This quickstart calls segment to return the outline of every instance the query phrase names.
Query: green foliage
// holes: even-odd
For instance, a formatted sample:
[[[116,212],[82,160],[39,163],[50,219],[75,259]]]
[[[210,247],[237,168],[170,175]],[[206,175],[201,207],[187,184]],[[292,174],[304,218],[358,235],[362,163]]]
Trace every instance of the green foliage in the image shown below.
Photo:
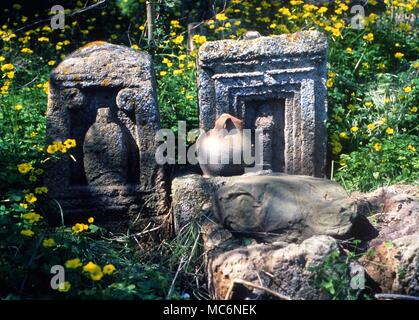
[[[171,272],[163,266],[150,262],[146,263],[142,262],[140,253],[129,241],[112,241],[107,238],[110,234],[103,229],[91,223],[85,224],[81,223],[72,227],[49,227],[43,217],[34,213],[31,217],[19,203],[23,199],[16,195],[10,195],[8,205],[0,205],[0,299],[15,297],[37,299],[54,298],[102,299],[160,299],[165,298],[172,280]],[[50,285],[52,275],[50,268],[55,265],[66,266],[65,279],[70,285],[68,291],[53,290]],[[99,266],[95,278],[83,268],[91,261]],[[67,266],[66,262],[73,259],[80,259],[79,265],[74,268]],[[106,265],[112,265],[117,269],[110,274],[106,274]],[[174,296],[178,296],[176,290]]]
[[[401,134],[393,137],[381,140],[375,139],[365,147],[362,147],[348,155],[341,155],[341,162],[342,166],[336,176],[337,181],[341,182],[347,189],[352,190],[368,191],[383,186],[399,183],[417,183],[419,180],[419,158],[412,156],[413,151],[410,149],[419,144],[419,137],[405,134]]]
[[[350,259],[347,257],[341,256],[338,250],[334,250],[328,255],[323,263],[319,265],[312,266],[308,269],[312,272],[312,278],[311,278],[313,285],[328,295],[334,300],[354,300],[359,299],[361,290],[357,289],[355,290],[351,288],[351,281],[354,280],[350,277],[349,266]]]
[[[45,117],[49,73],[66,55],[90,41],[101,40],[130,46],[136,50],[149,50],[145,30],[146,21],[144,0],[114,0],[101,7],[67,19],[65,30],[51,30],[48,23],[26,28],[31,23],[48,16],[49,7],[35,14],[11,3],[1,10],[0,50],[0,299],[34,298],[68,298],[158,299],[166,297],[171,289],[171,298],[179,298],[181,289],[190,287],[190,275],[201,269],[202,260],[198,225],[192,222],[172,241],[163,244],[162,253],[141,255],[130,237],[118,238],[92,223],[83,222],[89,228],[79,232],[71,226],[52,227],[47,220],[53,212],[44,212],[38,204],[44,202],[43,172],[47,163],[72,155],[66,147],[50,154],[45,143]],[[348,5],[334,1],[326,7],[314,7],[300,1],[230,1],[225,9],[223,1],[216,1],[215,16],[201,24],[193,41],[196,48],[190,52],[187,47],[187,16],[206,17],[208,13],[199,12],[205,1],[191,2],[192,14],[180,8],[180,0],[156,1],[156,22],[153,48],[162,128],[178,129],[178,120],[187,121],[187,130],[198,127],[198,111],[195,64],[198,47],[207,41],[240,37],[248,30],[258,30],[262,35],[290,33],[304,29],[317,29],[327,34],[329,42],[328,70],[329,140],[331,158],[340,164],[335,177],[348,189],[365,191],[387,184],[413,182],[418,180],[418,73],[419,69],[417,23],[410,20],[412,0],[403,1],[390,7],[370,1],[367,8],[367,24],[364,30],[352,30],[348,23],[351,17]],[[334,253],[316,270],[315,284],[337,299],[359,298],[359,293],[349,290],[348,259]],[[71,286],[66,293],[50,289],[50,267],[78,257],[83,266],[68,270],[68,280]],[[95,280],[83,268],[90,260],[99,266],[102,273],[105,265],[113,264],[117,271]],[[65,8],[71,11],[83,8],[94,1],[65,1]],[[184,271],[173,281],[177,269]],[[23,164],[25,171],[19,172],[18,166]]]

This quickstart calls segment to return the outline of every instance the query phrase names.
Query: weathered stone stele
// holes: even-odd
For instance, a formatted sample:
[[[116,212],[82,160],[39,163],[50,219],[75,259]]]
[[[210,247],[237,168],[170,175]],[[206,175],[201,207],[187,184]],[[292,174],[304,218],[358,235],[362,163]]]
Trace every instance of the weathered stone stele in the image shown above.
[[[159,127],[159,116],[156,99],[154,74],[152,60],[148,54],[125,47],[102,42],[93,42],[79,49],[65,59],[51,74],[47,118],[47,135],[48,143],[74,138],[78,146],[70,151],[76,161],[68,157],[53,163],[47,173],[47,183],[51,196],[58,201],[66,213],[86,215],[106,213],[119,214],[137,214],[141,209],[148,208],[156,214],[165,207],[165,193],[163,173],[156,163],[154,156],[157,145],[155,134]]]
[[[264,129],[263,160],[264,168],[279,172],[323,177],[325,173],[326,145],[326,62],[327,40],[321,33],[314,31],[304,31],[297,33],[271,37],[258,37],[254,39],[234,40],[227,40],[208,42],[200,48],[198,59],[198,82],[200,113],[200,127],[207,131],[213,127],[216,119],[223,113],[228,113],[244,121],[244,129]]]

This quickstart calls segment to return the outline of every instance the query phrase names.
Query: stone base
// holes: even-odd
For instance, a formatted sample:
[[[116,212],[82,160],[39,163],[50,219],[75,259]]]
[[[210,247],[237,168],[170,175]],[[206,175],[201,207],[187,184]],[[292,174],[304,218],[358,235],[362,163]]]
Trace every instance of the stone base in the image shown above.
[[[324,260],[331,251],[337,249],[337,243],[331,236],[338,238],[347,238],[351,236],[352,223],[356,216],[356,206],[354,200],[350,199],[342,187],[332,181],[305,176],[292,176],[267,172],[231,177],[217,177],[207,178],[197,175],[188,175],[176,178],[172,184],[173,209],[176,233],[191,220],[198,220],[202,226],[202,232],[208,279],[208,288],[215,299],[261,299],[271,297],[256,286],[263,287],[294,299],[327,299],[319,291],[310,284],[310,267]],[[252,285],[243,285],[243,281]]]
[[[314,236],[304,241],[300,244],[290,244],[286,246],[282,243],[244,245],[230,240],[230,243],[225,243],[216,249],[209,252],[207,263],[209,287],[215,299],[264,299],[276,297],[258,288],[257,286],[269,289],[293,300],[306,299],[330,299],[311,284],[311,273],[310,268],[321,264],[330,253],[338,248],[336,240],[327,236]],[[242,285],[243,281],[247,281],[248,285]]]
[[[172,186],[173,207],[176,231],[192,219],[199,218],[206,215],[233,233],[254,237],[275,238],[275,241],[300,242],[314,235],[327,235],[340,238],[346,238],[350,236],[352,224],[356,216],[356,208],[355,201],[349,198],[345,190],[336,183],[329,180],[319,178],[271,173],[264,171],[257,174],[246,174],[241,176],[204,178],[198,175],[188,175],[174,179]]]

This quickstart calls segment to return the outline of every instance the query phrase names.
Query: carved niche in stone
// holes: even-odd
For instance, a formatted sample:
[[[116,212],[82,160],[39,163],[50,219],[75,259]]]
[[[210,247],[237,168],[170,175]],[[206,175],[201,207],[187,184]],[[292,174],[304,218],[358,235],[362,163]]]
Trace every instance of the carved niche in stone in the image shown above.
[[[97,213],[136,213],[145,206],[155,211],[163,210],[165,205],[164,179],[162,171],[156,163],[154,156],[157,145],[155,134],[159,127],[159,116],[156,99],[154,74],[151,57],[147,53],[136,51],[126,47],[100,42],[93,42],[81,48],[70,55],[52,72],[50,79],[50,90],[47,114],[47,138],[49,143],[74,138],[78,145],[72,153],[75,161],[68,157],[61,161],[53,162],[47,173],[47,181],[51,196],[58,200],[66,213],[92,214]]]
[[[263,129],[263,145],[264,169],[271,169],[275,172],[309,175],[322,177],[325,173],[326,145],[326,60],[327,40],[321,33],[314,31],[304,31],[299,33],[268,37],[261,37],[257,35],[241,40],[227,40],[208,42],[200,48],[198,59],[198,84],[200,111],[200,127],[206,131],[213,127],[216,119],[223,113],[230,114],[244,121],[244,129]]]

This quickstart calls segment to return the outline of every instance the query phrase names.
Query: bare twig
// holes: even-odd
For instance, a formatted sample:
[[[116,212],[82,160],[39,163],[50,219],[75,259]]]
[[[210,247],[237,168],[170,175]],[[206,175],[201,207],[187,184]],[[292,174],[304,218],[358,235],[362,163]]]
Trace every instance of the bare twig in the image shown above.
[[[102,5],[102,4],[106,3],[107,0],[100,0],[100,1],[96,3],[91,5],[75,11],[65,16],[70,17],[72,17],[80,14],[89,10],[91,10]],[[34,27],[39,25],[40,24],[51,21],[51,18],[46,18],[27,25],[17,29],[13,32],[15,33]]]
[[[225,300],[230,300],[232,296],[233,290],[235,284],[241,284],[250,287],[260,290],[264,291],[282,300],[291,300],[291,298],[268,288],[261,286],[245,280],[241,279],[233,279],[233,280],[226,295]]]
[[[178,268],[174,277],[171,284],[170,288],[166,297],[166,299],[170,299],[171,296],[177,279],[179,273],[183,268],[185,264],[183,263],[185,262],[183,257],[182,257],[179,264]]]

